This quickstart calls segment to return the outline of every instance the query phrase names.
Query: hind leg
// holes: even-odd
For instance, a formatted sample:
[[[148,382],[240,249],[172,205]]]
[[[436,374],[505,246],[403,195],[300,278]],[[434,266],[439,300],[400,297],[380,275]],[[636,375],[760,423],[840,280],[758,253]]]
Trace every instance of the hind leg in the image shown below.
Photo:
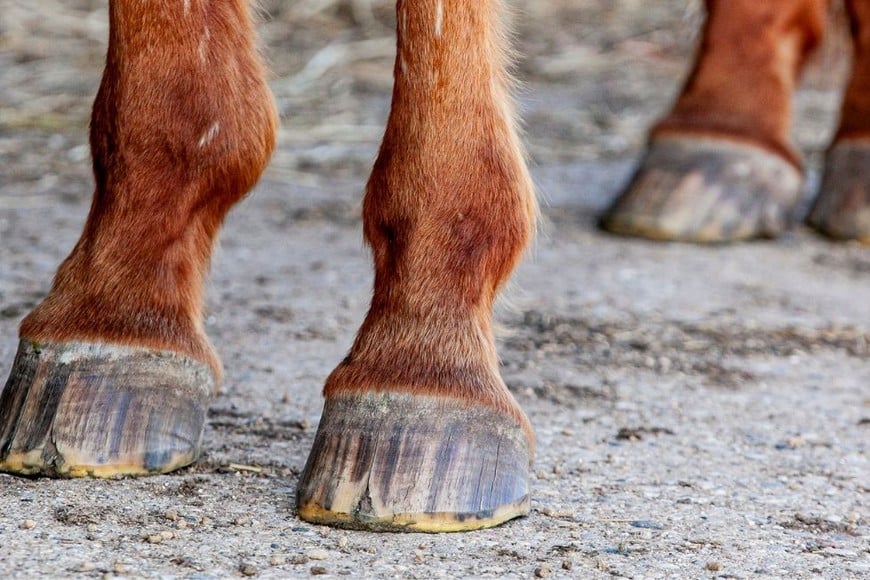
[[[801,198],[803,181],[800,157],[789,144],[792,94],[805,58],[818,41],[823,31],[827,0],[707,0],[708,16],[694,70],[669,114],[652,129],[647,153],[630,184],[602,219],[603,228],[615,233],[656,239],[701,242],[723,242],[778,235],[788,224],[793,210]]]
[[[854,53],[851,79],[847,88],[841,112],[840,127],[827,153],[825,173],[816,199],[807,221],[821,232],[833,238],[847,240],[851,238],[870,245],[870,0],[847,0],[847,7],[850,18]]]

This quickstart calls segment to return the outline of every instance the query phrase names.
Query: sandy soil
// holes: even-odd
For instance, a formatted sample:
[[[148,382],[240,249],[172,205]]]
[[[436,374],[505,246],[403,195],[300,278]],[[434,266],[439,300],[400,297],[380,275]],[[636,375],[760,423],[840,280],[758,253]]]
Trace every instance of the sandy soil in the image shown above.
[[[226,364],[226,387],[211,409],[205,457],[197,466],[169,476],[108,482],[31,480],[0,475],[0,576],[290,577],[316,575],[375,577],[578,577],[857,578],[870,576],[869,444],[870,440],[870,249],[828,242],[799,227],[778,241],[715,248],[614,239],[594,230],[594,217],[625,181],[643,140],[643,129],[677,89],[698,17],[697,2],[582,1],[530,5],[518,41],[529,56],[519,67],[528,84],[521,98],[535,174],[545,205],[542,232],[497,310],[504,377],[536,425],[538,444],[531,515],[495,530],[442,536],[351,533],[305,524],[294,516],[293,495],[319,416],[321,383],[349,346],[371,294],[370,261],[362,242],[358,192],[376,148],[389,99],[389,9],[376,2],[370,15],[364,9],[300,14],[316,2],[266,3],[274,18],[262,26],[284,120],[281,149],[258,191],[232,213],[224,231],[209,290],[208,330]],[[7,376],[16,344],[16,323],[45,294],[54,270],[76,239],[87,211],[90,186],[84,135],[88,106],[99,75],[104,25],[101,2],[4,2],[0,62],[0,241],[0,375]],[[814,168],[836,110],[835,73],[812,77],[796,100],[802,119],[795,136]],[[293,18],[307,20],[294,38],[285,33]],[[33,6],[67,18],[56,25]]]

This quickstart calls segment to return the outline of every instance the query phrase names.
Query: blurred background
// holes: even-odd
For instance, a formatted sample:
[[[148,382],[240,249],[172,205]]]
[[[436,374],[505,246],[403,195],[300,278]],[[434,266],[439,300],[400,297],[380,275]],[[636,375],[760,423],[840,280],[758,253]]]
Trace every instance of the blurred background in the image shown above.
[[[703,16],[702,0],[532,0],[514,3],[518,75],[524,86],[518,97],[533,166],[567,165],[577,161],[636,157],[642,150],[647,126],[667,108],[685,76]],[[376,153],[389,105],[395,50],[393,0],[262,0],[258,6],[259,33],[282,119],[279,148],[265,179],[313,185],[364,180]],[[90,105],[99,83],[108,31],[106,0],[0,0],[0,198],[5,206],[39,204],[41,194],[77,200],[90,195],[90,173],[86,134]],[[794,136],[812,164],[817,161],[834,127],[841,83],[848,68],[844,56],[848,45],[841,21],[810,69],[796,98],[799,119]],[[832,20],[842,21],[841,7],[836,3]]]

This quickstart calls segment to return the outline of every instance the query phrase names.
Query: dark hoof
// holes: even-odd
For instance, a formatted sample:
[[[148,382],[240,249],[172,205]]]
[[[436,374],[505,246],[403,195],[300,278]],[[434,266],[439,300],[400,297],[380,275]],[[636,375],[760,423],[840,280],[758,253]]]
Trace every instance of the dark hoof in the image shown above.
[[[827,154],[825,172],[817,198],[807,220],[810,225],[822,233],[836,239],[857,240],[865,244],[870,244],[870,141],[844,141],[834,145]]]
[[[62,477],[141,475],[168,472],[191,463],[199,456],[207,407],[216,383],[209,366],[180,356],[138,348],[86,343],[38,344],[22,339],[8,382],[0,395],[0,471],[26,475],[42,475]]]
[[[527,435],[515,419],[492,409],[443,398],[391,393],[337,396],[327,401],[311,453],[299,484],[298,497],[298,516],[311,522],[365,530],[439,532],[471,530],[495,526],[513,518],[527,514],[529,509],[530,446]]]
[[[602,219],[601,227],[613,233],[653,239],[693,242],[727,242],[762,237],[775,237],[789,225],[793,209],[800,201],[803,189],[802,173],[783,158],[758,147],[724,139],[678,136],[654,138],[641,165],[627,188]]]

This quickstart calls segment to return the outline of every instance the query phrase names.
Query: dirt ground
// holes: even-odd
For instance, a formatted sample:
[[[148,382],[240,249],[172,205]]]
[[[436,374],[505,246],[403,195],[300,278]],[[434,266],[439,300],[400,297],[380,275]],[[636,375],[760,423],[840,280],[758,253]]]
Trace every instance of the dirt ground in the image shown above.
[[[294,517],[293,494],[319,419],[322,381],[348,348],[366,309],[371,287],[370,259],[361,236],[360,192],[388,110],[393,43],[388,2],[264,1],[261,31],[283,120],[280,151],[258,190],[232,213],[222,235],[209,288],[207,328],[227,367],[225,389],[211,407],[203,460],[171,476],[113,481],[21,479],[0,474],[0,577],[306,577],[312,575],[382,577],[870,578],[870,363],[870,248],[824,241],[801,226],[776,241],[707,248],[610,238],[594,229],[595,214],[619,191],[642,148],[645,126],[666,108],[684,73],[701,14],[698,1],[582,0],[526,3],[519,21],[520,75],[526,83],[520,98],[534,173],[545,209],[540,235],[496,311],[504,377],[535,425],[538,441],[531,515],[494,530],[437,536],[350,532],[309,525]],[[85,137],[89,104],[99,79],[106,29],[104,1],[0,1],[0,375],[7,376],[17,344],[16,325],[47,291],[54,270],[76,240],[87,211],[91,186]],[[794,135],[810,163],[810,190],[835,117],[844,64],[826,50],[795,99],[800,121]]]

